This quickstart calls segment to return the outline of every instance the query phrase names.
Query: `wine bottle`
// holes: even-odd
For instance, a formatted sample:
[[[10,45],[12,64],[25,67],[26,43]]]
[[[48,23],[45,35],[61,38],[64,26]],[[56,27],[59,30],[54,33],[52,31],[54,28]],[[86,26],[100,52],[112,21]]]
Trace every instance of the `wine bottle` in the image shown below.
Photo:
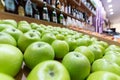
[[[29,0],[27,0],[26,4],[25,5],[25,16],[32,17],[33,17],[33,13],[32,2]]]
[[[60,12],[59,19],[59,23],[62,24],[63,24],[64,17],[62,13],[63,12]]]
[[[43,20],[49,21],[48,12],[47,6],[46,2],[44,2],[43,11]]]
[[[25,15],[24,7],[24,3],[23,0],[19,0],[18,3],[19,3],[18,10],[18,15],[23,16]]]
[[[54,9],[52,13],[52,21],[56,23],[57,23],[57,15],[56,10],[54,5],[53,7]]]
[[[40,14],[36,4],[34,3],[32,3],[33,9],[33,17],[36,19],[40,20]]]
[[[17,11],[18,7],[18,1],[16,0],[5,0],[5,11],[8,12],[17,14],[18,13],[18,9]]]
[[[4,11],[5,7],[4,9],[5,5],[5,4],[3,0],[0,0],[0,11],[3,12],[4,12]]]

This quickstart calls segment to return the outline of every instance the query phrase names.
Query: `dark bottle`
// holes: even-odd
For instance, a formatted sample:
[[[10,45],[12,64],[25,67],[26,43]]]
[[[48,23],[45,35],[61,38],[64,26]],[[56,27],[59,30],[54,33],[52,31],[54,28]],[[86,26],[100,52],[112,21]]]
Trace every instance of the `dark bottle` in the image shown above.
[[[46,0],[46,1],[49,5],[51,2],[51,0]]]
[[[49,21],[48,11],[46,2],[44,2],[43,11],[43,20]]]
[[[5,5],[3,0],[0,0],[0,11],[3,12],[4,12],[4,9]]]
[[[54,9],[52,13],[52,21],[56,23],[57,23],[57,15],[56,10],[54,5],[53,7]]]
[[[59,0],[56,0],[56,5],[55,3],[56,8],[61,9],[61,4]]]
[[[32,2],[29,0],[27,0],[26,4],[25,5],[25,16],[32,17],[33,17],[33,13]]]
[[[19,4],[18,9],[18,13],[20,16],[24,16],[25,14],[24,5],[24,1],[23,0],[19,0],[18,2]]]
[[[40,20],[40,14],[36,4],[34,3],[32,3],[33,9],[33,17],[36,19]]]
[[[5,11],[8,12],[17,14],[18,12],[18,1],[16,0],[5,0]]]
[[[59,21],[60,24],[63,24],[64,17],[62,13],[63,12],[60,12]]]

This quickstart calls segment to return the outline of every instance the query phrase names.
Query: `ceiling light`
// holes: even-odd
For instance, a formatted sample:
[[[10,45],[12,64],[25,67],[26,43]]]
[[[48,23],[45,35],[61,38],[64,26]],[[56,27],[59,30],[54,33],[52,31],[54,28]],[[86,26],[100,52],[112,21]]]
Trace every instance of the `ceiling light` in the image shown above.
[[[114,13],[115,12],[110,12],[110,15],[113,15]]]
[[[113,12],[113,9],[108,10],[111,12]]]
[[[107,0],[108,3],[112,2],[112,0]]]
[[[110,8],[112,8],[112,4],[111,4],[107,6]]]

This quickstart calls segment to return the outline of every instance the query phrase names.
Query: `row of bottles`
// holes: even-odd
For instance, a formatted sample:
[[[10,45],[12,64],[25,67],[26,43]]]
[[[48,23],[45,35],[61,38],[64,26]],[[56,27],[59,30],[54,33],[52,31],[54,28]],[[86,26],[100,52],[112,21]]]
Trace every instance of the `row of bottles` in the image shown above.
[[[56,5],[53,5],[53,9],[54,9],[52,12],[52,14],[49,12],[47,6],[46,1],[50,1],[51,0],[47,0],[43,2],[44,4],[45,5],[41,8],[37,8],[39,7],[34,3],[30,1],[32,0],[0,0],[0,11],[4,11],[12,13],[18,14],[22,16],[25,16],[35,18],[39,20],[41,19],[47,21],[51,21],[57,23],[63,24],[63,21],[64,17],[61,11],[59,15],[57,15],[56,10],[56,6],[59,7],[58,5],[54,6]],[[59,4],[59,0],[55,2],[57,3],[55,4]]]

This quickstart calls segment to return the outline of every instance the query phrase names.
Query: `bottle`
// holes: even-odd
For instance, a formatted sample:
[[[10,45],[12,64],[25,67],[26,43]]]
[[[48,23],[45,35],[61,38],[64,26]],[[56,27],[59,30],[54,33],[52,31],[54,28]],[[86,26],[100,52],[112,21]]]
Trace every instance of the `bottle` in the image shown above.
[[[33,9],[33,17],[36,19],[40,20],[40,14],[36,4],[34,3],[32,3]]]
[[[48,12],[47,6],[45,1],[44,3],[43,10],[43,20],[49,21]]]
[[[33,17],[33,13],[32,2],[29,0],[27,0],[26,4],[25,5],[25,16],[32,17]]]
[[[51,5],[54,6],[55,6],[56,0],[51,0]]]
[[[55,3],[56,7],[56,8],[61,9],[61,4],[59,0],[56,0],[56,5]]]
[[[17,14],[18,13],[18,9],[17,11],[18,7],[18,1],[16,0],[5,0],[5,11],[8,12]]]
[[[5,4],[3,0],[0,0],[0,11],[3,12],[4,12],[4,10]]]
[[[59,21],[60,24],[63,24],[64,18],[63,14],[61,13],[63,12],[60,12]]]
[[[57,16],[55,8],[55,6],[53,6],[54,9],[52,13],[52,21],[56,23],[57,23]]]
[[[24,4],[23,0],[19,0],[18,13],[18,15],[23,16],[25,15],[24,8]]]
[[[51,2],[51,0],[46,0],[46,1],[49,5]]]

